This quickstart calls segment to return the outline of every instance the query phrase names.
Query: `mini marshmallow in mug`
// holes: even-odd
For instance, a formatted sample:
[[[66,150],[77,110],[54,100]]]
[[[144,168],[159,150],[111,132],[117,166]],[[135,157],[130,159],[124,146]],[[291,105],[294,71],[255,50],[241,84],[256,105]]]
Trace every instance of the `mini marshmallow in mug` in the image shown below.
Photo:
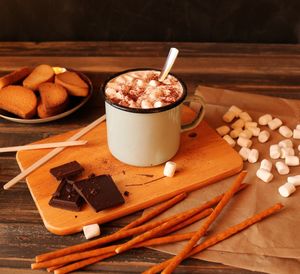
[[[274,177],[272,173],[264,169],[258,169],[256,173],[256,176],[260,179],[266,183],[272,182],[271,181],[273,178]]]
[[[269,122],[268,123],[268,127],[272,130],[276,130],[278,128],[282,125],[282,121],[278,118],[275,118]]]
[[[221,136],[223,136],[229,133],[230,132],[230,128],[226,125],[222,125],[224,126],[221,126],[217,128],[216,129],[217,133]]]
[[[294,156],[295,154],[295,152],[293,148],[287,147],[289,148],[281,148],[281,154],[280,158],[283,159],[285,159],[287,155],[288,156]]]
[[[261,169],[263,169],[268,171],[271,172],[272,168],[272,162],[266,159],[264,159],[261,161],[260,168]]]
[[[232,121],[235,117],[235,113],[231,111],[227,111],[223,116],[222,118],[225,122],[229,123],[232,122]]]
[[[277,144],[273,144],[275,145],[271,145],[270,148],[270,157],[273,159],[279,159],[281,155],[281,149],[279,145]]]
[[[299,157],[295,156],[286,156],[285,160],[285,164],[289,166],[299,166]]]
[[[285,126],[281,126],[279,129],[279,133],[286,138],[289,138],[293,136],[293,132],[292,131],[289,127]]]
[[[253,127],[257,127],[257,122],[245,122],[245,129],[248,129]]]
[[[251,116],[246,112],[241,112],[239,115],[239,117],[243,120],[245,121],[243,122],[251,122],[252,120]]]
[[[250,130],[246,129],[242,131],[239,135],[239,137],[243,137],[249,139],[253,138],[252,137],[252,132]]]
[[[252,145],[252,141],[249,139],[243,137],[239,137],[237,141],[237,144],[242,147],[245,147],[250,148]]]
[[[258,136],[258,140],[260,143],[264,143],[268,141],[270,137],[270,133],[268,131],[264,130],[260,132]]]
[[[237,116],[238,118],[239,114],[243,111],[241,109],[234,105],[233,105],[227,110],[234,113],[236,118]]]
[[[235,140],[234,140],[228,135],[224,135],[223,138],[231,147],[234,147],[236,143]]]
[[[248,159],[249,163],[255,163],[257,162],[259,157],[259,153],[257,149],[251,149],[250,154],[249,152]]]
[[[258,123],[261,125],[267,125],[268,123],[269,122],[273,119],[271,115],[270,114],[266,114],[261,116],[260,116],[258,120]]]
[[[289,174],[290,171],[288,166],[284,163],[279,161],[275,163],[275,166],[277,170],[280,175],[284,175]]]
[[[246,161],[248,160],[248,157],[251,150],[249,148],[245,147],[241,147],[241,150],[240,148],[239,153],[243,160]]]
[[[286,198],[287,197],[288,197],[293,193],[297,190],[296,189],[294,185],[288,182],[283,185],[279,187],[278,191],[281,196]]]
[[[294,129],[293,132],[293,138],[296,139],[300,139],[300,130],[298,129]]]
[[[235,129],[239,128],[243,128],[244,126],[244,122],[245,124],[244,120],[240,119],[237,120],[233,123],[231,124],[231,128]]]
[[[300,175],[297,175],[293,176],[289,176],[287,179],[288,182],[293,184],[295,186],[300,186]]]
[[[258,137],[260,133],[261,129],[257,127],[250,127],[247,129],[251,131],[253,136]]]
[[[235,139],[239,137],[239,134],[244,130],[241,128],[237,128],[235,129],[230,132],[230,137],[234,138]]]
[[[293,146],[293,142],[289,139],[285,139],[281,141],[277,144],[282,148],[292,148]]]
[[[297,124],[296,127],[297,130],[300,130],[300,124]]]

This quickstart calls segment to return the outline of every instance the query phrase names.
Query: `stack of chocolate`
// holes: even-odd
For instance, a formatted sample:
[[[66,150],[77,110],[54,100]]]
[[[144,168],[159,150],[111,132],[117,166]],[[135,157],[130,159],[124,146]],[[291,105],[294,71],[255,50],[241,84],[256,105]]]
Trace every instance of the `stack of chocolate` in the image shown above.
[[[73,180],[78,176],[81,175],[84,169],[77,161],[73,161],[51,169],[50,168],[50,173],[60,182],[58,187],[50,199],[49,204],[51,206],[73,211],[80,211],[85,201],[97,212],[101,210],[120,205],[125,202],[123,197],[114,182],[111,176],[106,174],[96,176],[92,174],[89,178],[77,181]]]

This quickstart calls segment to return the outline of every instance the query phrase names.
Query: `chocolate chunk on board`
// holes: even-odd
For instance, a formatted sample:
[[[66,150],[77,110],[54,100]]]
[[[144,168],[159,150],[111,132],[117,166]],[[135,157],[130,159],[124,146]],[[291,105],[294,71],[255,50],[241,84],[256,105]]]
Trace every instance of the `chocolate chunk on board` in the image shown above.
[[[120,205],[124,203],[125,201],[122,195],[118,189],[110,175],[101,175],[74,182],[73,186],[77,191],[93,209],[97,212],[101,210]]]
[[[53,195],[49,202],[49,205],[55,207],[67,210],[74,211],[80,211],[81,208],[84,203],[84,200],[73,187],[73,184],[69,183],[67,179],[63,179],[60,183],[57,189]]]
[[[78,175],[79,175],[83,172],[84,168],[76,161],[72,161],[72,162],[67,163],[50,169],[50,173],[58,180],[60,180],[64,178],[73,178]]]

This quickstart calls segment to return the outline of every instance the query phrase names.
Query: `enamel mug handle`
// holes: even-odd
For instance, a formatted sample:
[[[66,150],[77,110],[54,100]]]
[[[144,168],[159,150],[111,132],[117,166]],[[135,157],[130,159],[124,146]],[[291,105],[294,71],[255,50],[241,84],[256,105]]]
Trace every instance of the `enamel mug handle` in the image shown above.
[[[193,129],[199,125],[203,118],[205,113],[205,103],[201,96],[197,95],[193,94],[195,95],[188,95],[186,99],[185,99],[183,103],[191,102],[194,103],[199,104],[199,108],[198,106],[196,117],[193,120],[193,121],[187,124],[182,125],[181,128],[181,132],[184,132]]]

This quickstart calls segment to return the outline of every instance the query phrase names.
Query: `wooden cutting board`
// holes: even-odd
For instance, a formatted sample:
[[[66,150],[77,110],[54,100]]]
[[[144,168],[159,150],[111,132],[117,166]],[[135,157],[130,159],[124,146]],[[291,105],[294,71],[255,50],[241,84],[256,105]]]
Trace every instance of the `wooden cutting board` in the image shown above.
[[[84,146],[67,148],[34,172],[29,175],[26,179],[28,187],[46,227],[50,232],[60,235],[66,235],[81,231],[83,226],[92,223],[104,223],[140,210],[167,199],[174,195],[185,191],[189,192],[215,182],[239,172],[242,168],[243,164],[242,160],[238,153],[227,144],[204,120],[196,129],[182,134],[180,150],[172,160],[176,162],[178,169],[175,176],[171,178],[163,177],[163,165],[153,167],[141,168],[127,165],[120,162],[111,155],[106,144],[106,124],[102,123],[80,139],[88,140],[88,144]],[[124,197],[126,202],[121,206],[101,211],[97,213],[86,204],[80,212],[73,212],[52,207],[47,204],[59,184],[49,172],[50,168],[75,160],[77,160],[85,169],[82,179],[92,174],[111,174],[121,193],[128,191],[129,195]],[[21,151],[17,154],[17,161],[22,171],[50,151],[48,148],[43,150]],[[77,131],[73,131],[45,139],[37,143],[42,143],[66,140]],[[183,120],[188,120],[194,115],[190,109],[185,108]]]

